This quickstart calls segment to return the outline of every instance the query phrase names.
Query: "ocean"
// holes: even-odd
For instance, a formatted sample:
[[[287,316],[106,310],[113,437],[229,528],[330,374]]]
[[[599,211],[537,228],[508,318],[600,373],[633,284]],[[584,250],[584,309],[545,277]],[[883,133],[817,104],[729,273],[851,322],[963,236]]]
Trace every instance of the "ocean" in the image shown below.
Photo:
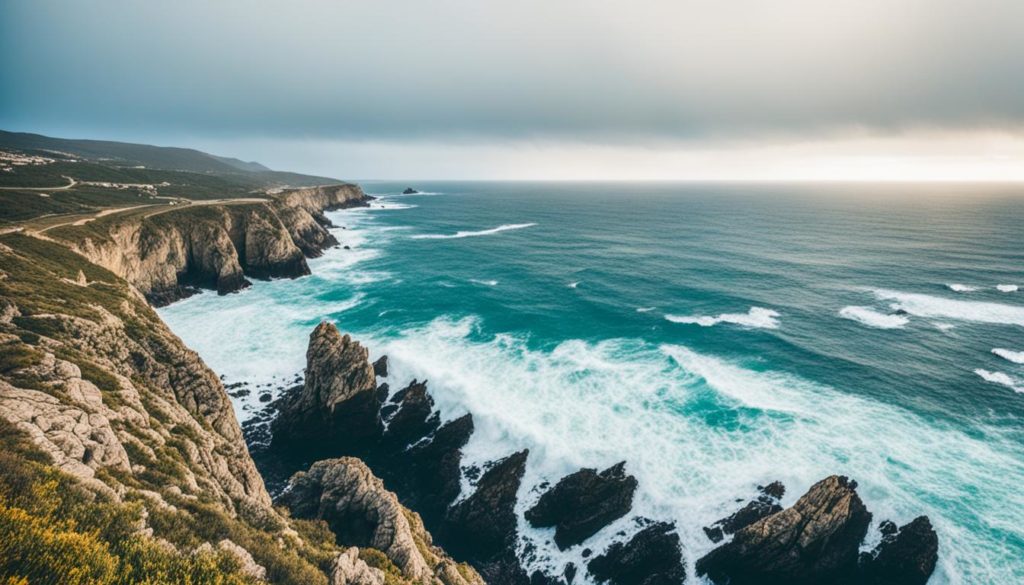
[[[477,429],[465,451],[464,464],[482,463],[528,447],[531,452],[518,506],[521,513],[539,497],[537,486],[583,467],[603,468],[624,459],[640,485],[632,513],[581,545],[560,553],[551,542],[552,531],[532,529],[520,519],[522,541],[537,547],[529,567],[553,569],[636,531],[633,515],[677,522],[692,583],[694,562],[713,547],[700,528],[730,513],[761,484],[780,479],[788,488],[783,504],[790,505],[814,482],[833,473],[851,476],[874,519],[869,545],[882,519],[904,523],[923,513],[929,515],[940,537],[939,563],[931,584],[1024,583],[1024,199],[1022,189],[998,186],[618,183],[417,182],[418,195],[400,195],[407,183],[363,182],[366,193],[380,197],[368,208],[330,212],[341,247],[311,261],[312,277],[264,282],[224,298],[208,291],[159,310],[163,319],[229,383],[247,381],[259,390],[234,402],[242,421],[260,410],[259,394],[277,395],[304,367],[307,336],[320,320],[329,319],[369,347],[372,356],[389,355],[393,390],[414,378],[426,379],[445,420],[472,411]]]

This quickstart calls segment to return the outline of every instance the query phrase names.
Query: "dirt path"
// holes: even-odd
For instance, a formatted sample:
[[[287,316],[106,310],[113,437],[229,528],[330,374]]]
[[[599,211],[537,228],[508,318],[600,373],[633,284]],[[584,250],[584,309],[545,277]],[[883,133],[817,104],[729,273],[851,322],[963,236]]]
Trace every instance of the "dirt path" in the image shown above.
[[[5,228],[9,231],[22,231],[34,235],[41,235],[52,229],[68,225],[81,226],[100,218],[111,215],[146,208],[152,208],[151,212],[142,214],[142,217],[149,217],[186,207],[199,206],[245,204],[270,201],[270,199],[260,198],[238,198],[228,199],[194,200],[171,198],[163,198],[171,201],[167,203],[158,203],[138,205],[133,206],[102,209],[90,214],[78,214],[69,217],[64,221],[47,225],[34,229],[27,223],[21,226]]]

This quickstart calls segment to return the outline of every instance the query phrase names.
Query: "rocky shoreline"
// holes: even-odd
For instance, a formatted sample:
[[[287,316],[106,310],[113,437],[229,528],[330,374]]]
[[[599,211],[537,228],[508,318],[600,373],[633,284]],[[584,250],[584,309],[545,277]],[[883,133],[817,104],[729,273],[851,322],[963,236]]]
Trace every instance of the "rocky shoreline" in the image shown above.
[[[310,335],[305,373],[276,401],[242,431],[221,380],[160,321],[152,307],[182,298],[196,285],[225,293],[247,286],[249,278],[294,277],[310,272],[305,260],[338,243],[328,232],[325,210],[366,205],[370,198],[353,184],[285,191],[266,202],[200,206],[95,226],[84,232],[59,232],[52,242],[13,233],[0,238],[0,340],[4,357],[0,377],[0,438],[8,451],[29,444],[35,450],[19,471],[43,461],[94,500],[124,506],[138,516],[128,534],[182,560],[205,554],[224,558],[255,582],[378,585],[415,582],[448,585],[571,585],[584,579],[616,585],[670,585],[686,581],[688,565],[715,584],[925,584],[936,566],[938,539],[927,516],[900,527],[883,521],[877,547],[861,553],[872,520],[851,479],[839,476],[823,478],[787,509],[780,504],[786,488],[777,482],[763,487],[735,513],[704,528],[710,542],[720,545],[700,559],[685,559],[675,519],[638,517],[631,509],[639,485],[626,460],[603,470],[586,467],[545,486],[533,506],[519,514],[516,501],[531,454],[523,449],[474,469],[464,466],[462,451],[475,431],[472,413],[442,421],[425,381],[392,379],[386,356],[371,364],[368,349],[330,323],[321,323]],[[524,546],[517,531],[525,524],[548,530],[558,550],[581,550],[582,564],[565,563],[552,574],[526,571],[535,552]],[[592,550],[592,538],[612,523],[628,518],[635,531],[621,532],[606,550]],[[463,478],[469,479],[470,493],[463,494]]]
[[[486,465],[468,496],[457,501],[462,474],[461,451],[473,432],[472,414],[442,424],[425,383],[414,380],[395,393],[388,386],[386,357],[371,365],[366,348],[325,321],[310,336],[305,381],[274,404],[270,443],[254,452],[255,461],[270,483],[284,486],[278,499],[296,514],[324,518],[323,512],[312,505],[305,486],[309,472],[322,476],[323,458],[359,457],[402,504],[421,513],[424,526],[448,553],[471,564],[489,584],[570,584],[584,571],[593,581],[624,585],[678,584],[686,579],[685,561],[674,521],[634,517],[639,530],[628,539],[623,538],[579,568],[569,563],[558,575],[528,574],[517,554],[516,498],[530,452],[520,451]],[[779,504],[786,490],[778,481],[759,489],[759,494],[733,514],[704,529],[710,541],[723,544],[695,562],[697,574],[719,584],[926,584],[937,561],[937,537],[926,516],[900,528],[888,522],[882,525],[883,539],[873,551],[859,554],[872,518],[856,491],[856,481],[834,475],[812,486],[790,509]],[[563,478],[546,490],[522,519],[536,527],[554,527],[553,539],[560,550],[586,545],[588,539],[610,523],[629,514],[638,480],[626,473],[627,461],[601,471],[585,468]],[[338,487],[321,479],[321,491]]]

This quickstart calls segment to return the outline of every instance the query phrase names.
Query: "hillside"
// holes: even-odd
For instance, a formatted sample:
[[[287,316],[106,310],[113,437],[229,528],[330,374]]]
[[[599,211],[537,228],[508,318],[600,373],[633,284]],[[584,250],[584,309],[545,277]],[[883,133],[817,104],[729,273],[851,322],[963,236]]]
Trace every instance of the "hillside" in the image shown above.
[[[102,208],[144,205],[166,205],[178,201],[242,198],[278,189],[332,184],[339,183],[336,179],[271,170],[258,163],[213,155],[191,149],[105,141],[60,139],[33,134],[0,131],[0,224],[12,224],[55,215],[90,213]]]

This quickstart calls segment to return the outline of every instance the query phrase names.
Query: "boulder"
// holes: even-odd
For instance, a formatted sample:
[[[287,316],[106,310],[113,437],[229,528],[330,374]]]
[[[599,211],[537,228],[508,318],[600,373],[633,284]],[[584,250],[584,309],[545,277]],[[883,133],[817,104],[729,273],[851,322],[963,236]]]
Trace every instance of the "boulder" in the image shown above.
[[[351,547],[336,557],[332,565],[329,581],[330,585],[385,585],[385,575],[382,570],[368,565],[358,556],[359,552],[358,547]]]
[[[452,580],[454,561],[441,550],[433,545],[431,536],[425,529],[419,516],[400,504],[396,495],[385,489],[383,484],[361,460],[350,457],[318,461],[308,471],[295,474],[280,501],[297,518],[314,518],[326,521],[342,546],[368,546],[383,552],[408,579],[427,583],[442,579],[437,571],[446,565],[445,578]],[[473,570],[463,567],[466,576],[461,581],[449,585],[483,582]],[[456,575],[464,571],[454,571]]]
[[[388,377],[388,357],[385,355],[379,358],[378,360],[373,363],[373,369],[376,376],[383,377]]]
[[[776,481],[766,486],[758,486],[759,496],[749,502],[742,508],[733,514],[717,521],[710,526],[702,528],[711,541],[717,543],[723,540],[724,536],[733,534],[739,530],[761,519],[776,513],[783,509],[780,503],[781,498],[785,492],[785,488],[781,482]]]
[[[605,553],[596,557],[587,564],[587,569],[597,582],[609,582],[614,585],[678,585],[684,582],[686,576],[682,556],[680,539],[672,523],[658,522],[647,526],[625,543],[613,543]]]
[[[536,505],[526,512],[525,517],[535,527],[556,527],[554,541],[561,551],[581,543],[611,522],[626,515],[630,510],[637,483],[635,477],[624,474],[624,461],[599,473],[594,469],[585,468],[563,478],[552,488],[542,495]]]
[[[881,529],[883,537],[879,545],[870,553],[861,553],[861,567],[864,583],[875,585],[925,585],[936,567],[938,555],[938,537],[927,516],[921,516],[898,529],[894,523],[887,521],[882,523]]]
[[[842,476],[831,476],[817,483],[790,508],[762,519],[737,531],[732,541],[716,549],[696,562],[698,575],[707,575],[713,582],[733,585],[756,584],[820,584],[833,582],[841,576],[848,577],[856,573],[859,548],[872,518],[856,492],[856,482]]]
[[[524,473],[529,450],[523,450],[497,462],[482,475],[473,494],[449,510],[445,520],[444,543],[447,549],[457,556],[464,557],[472,561],[486,561],[514,548],[516,533],[516,517],[514,511],[517,493]]]

